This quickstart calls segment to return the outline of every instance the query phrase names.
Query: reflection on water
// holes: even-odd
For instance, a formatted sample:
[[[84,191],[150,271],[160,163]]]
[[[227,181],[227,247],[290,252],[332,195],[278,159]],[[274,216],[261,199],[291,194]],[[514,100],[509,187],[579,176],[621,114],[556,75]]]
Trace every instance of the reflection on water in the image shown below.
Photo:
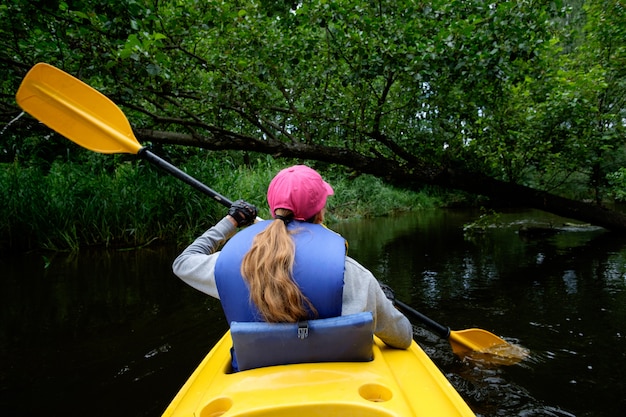
[[[0,364],[0,407],[13,416],[50,415],[79,416],[87,410],[94,416],[122,415],[135,416],[158,416],[203,356],[226,328],[219,304],[183,284],[171,274],[171,262],[177,251],[174,247],[126,252],[83,252],[73,256],[57,255],[48,258],[33,254],[0,259]]]
[[[488,228],[485,233],[470,235],[463,232],[463,225],[478,218],[479,212],[437,210],[418,214],[410,219],[387,219],[381,229],[383,236],[391,234],[392,238],[379,240],[368,237],[366,252],[360,252],[360,245],[352,253],[357,259],[395,289],[397,297],[433,319],[456,330],[477,327],[493,332],[508,341],[532,349],[528,359],[513,367],[489,367],[479,361],[460,361],[452,356],[447,342],[429,336],[420,327],[416,339],[447,374],[478,414],[493,416],[621,416],[626,404],[622,374],[626,374],[626,344],[622,336],[626,309],[626,261],[624,251],[625,239],[592,227],[565,224],[565,220],[535,211],[500,214],[498,228]],[[518,231],[523,224],[552,224],[559,231],[546,237],[521,236]],[[350,240],[360,241],[360,224],[346,224],[336,228]]]
[[[498,366],[478,355],[459,359],[452,354],[448,343],[416,323],[415,338],[480,416],[621,416],[625,407],[626,343],[624,325],[626,321],[626,239],[586,226],[564,225],[564,220],[534,211],[503,213],[498,218],[499,226],[471,236],[463,231],[463,225],[477,219],[480,213],[462,210],[433,210],[397,217],[336,224],[332,227],[349,239],[350,254],[396,290],[396,297],[451,329],[482,328],[531,350],[530,356],[514,366]],[[125,252],[82,252],[76,256],[34,254],[0,258],[0,406],[11,415],[82,415],[86,409],[94,416],[117,415],[158,416],[226,327],[219,303],[186,286],[171,274],[171,262],[180,249],[162,248]],[[540,237],[519,235],[520,226],[538,223],[556,225],[559,232]]]

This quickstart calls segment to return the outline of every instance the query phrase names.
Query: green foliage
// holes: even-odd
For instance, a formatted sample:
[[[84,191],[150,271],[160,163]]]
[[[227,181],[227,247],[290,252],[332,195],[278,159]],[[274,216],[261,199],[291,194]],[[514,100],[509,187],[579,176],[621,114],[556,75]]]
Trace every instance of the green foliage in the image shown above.
[[[138,247],[157,242],[189,242],[225,214],[226,208],[158,169],[140,162],[131,162],[126,157],[93,154],[90,163],[78,163],[56,159],[47,170],[37,165],[28,166],[17,162],[0,165],[0,194],[3,204],[0,208],[0,248],[22,250],[26,249],[75,250],[85,246]],[[180,167],[212,188],[232,199],[244,198],[259,207],[261,217],[270,217],[265,195],[269,182],[279,170],[296,162],[290,161],[279,162],[267,157],[259,157],[246,166],[227,154],[196,155]],[[361,177],[353,181],[341,179],[341,171],[331,170],[325,175],[335,187],[336,195],[329,200],[329,222],[356,216],[384,215],[397,210],[417,209],[435,203],[426,196],[392,189],[373,177]]]
[[[279,145],[328,161],[325,148],[345,149],[402,169],[409,175],[426,171],[428,181],[447,170],[482,174],[567,196],[602,199],[616,194],[614,175],[624,163],[626,106],[626,12],[622,2],[525,0],[490,2],[482,0],[381,0],[376,2],[312,0],[307,2],[250,0],[228,1],[87,0],[44,3],[9,0],[0,5],[0,63],[0,104],[5,124],[19,113],[12,98],[26,69],[41,60],[63,68],[106,94],[123,107],[134,127],[191,135],[187,144],[243,150],[264,148],[265,153],[276,154]],[[36,159],[51,164],[59,156],[66,158],[67,147],[43,140],[44,130],[33,131],[33,125],[25,122],[13,125],[11,132],[0,136],[0,151],[4,162],[44,148],[51,150]],[[174,158],[194,152],[168,149]],[[70,151],[72,160],[83,158],[78,152]],[[247,183],[243,176],[231,180]]]
[[[617,201],[622,202],[626,202],[626,168],[622,167],[618,169],[618,170],[607,175],[607,179],[611,188],[611,193],[613,198]]]
[[[499,213],[491,209],[488,209],[484,207],[480,208],[481,213],[479,217],[475,221],[468,223],[464,225],[463,229],[467,236],[483,233],[490,228],[498,227],[501,221]]]
[[[412,193],[387,186],[380,178],[364,175],[354,179],[346,178],[336,178],[331,182],[336,193],[329,201],[329,219],[335,219],[349,215],[349,217],[363,217],[384,216],[403,211],[417,210],[442,205],[441,201],[427,193]]]
[[[173,215],[168,206],[162,205],[156,195],[143,187],[152,186],[158,187],[161,180],[154,175],[143,174],[140,169],[133,169],[128,163],[122,164],[110,175],[105,172],[87,172],[78,165],[58,161],[53,163],[47,173],[36,167],[26,168],[17,163],[7,166],[2,172],[3,223],[1,228],[4,245],[19,247],[42,247],[55,250],[75,249],[85,245],[114,245],[118,242],[128,245],[139,245],[162,236],[149,234],[160,229],[156,223]],[[136,180],[141,176],[141,181]]]

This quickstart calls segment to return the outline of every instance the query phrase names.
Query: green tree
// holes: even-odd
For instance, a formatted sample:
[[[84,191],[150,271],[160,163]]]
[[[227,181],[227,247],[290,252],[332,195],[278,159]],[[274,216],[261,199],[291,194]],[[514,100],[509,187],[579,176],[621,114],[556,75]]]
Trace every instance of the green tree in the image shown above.
[[[520,205],[526,205],[625,231],[625,216],[601,208],[602,194],[615,176],[623,157],[624,83],[624,10],[619,1],[566,2],[533,0],[501,1],[462,0],[422,2],[411,0],[321,0],[277,2],[247,0],[231,1],[159,1],[137,0],[60,2],[42,8],[35,2],[13,0],[0,6],[0,18],[11,23],[2,27],[3,115],[7,121],[19,112],[10,99],[26,69],[39,60],[57,65],[104,92],[125,109],[141,142],[249,151],[332,162],[378,176],[398,185],[416,188],[429,184],[459,189]],[[20,127],[32,136],[34,127],[25,121]],[[595,205],[580,202],[593,196]]]

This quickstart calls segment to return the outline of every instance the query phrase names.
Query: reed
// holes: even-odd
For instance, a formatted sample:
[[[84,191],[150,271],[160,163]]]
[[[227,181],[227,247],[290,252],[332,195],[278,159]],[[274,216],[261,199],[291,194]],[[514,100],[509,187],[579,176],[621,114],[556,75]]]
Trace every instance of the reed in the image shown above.
[[[29,166],[16,162],[0,165],[0,197],[4,203],[0,206],[0,248],[18,250],[43,249],[57,251],[75,251],[82,247],[99,246],[127,248],[139,247],[157,242],[182,244],[188,242],[224,215],[226,208],[149,164],[120,155],[113,156],[93,154],[88,162],[55,161],[49,167]],[[259,207],[259,216],[266,218],[270,216],[265,196],[268,183],[278,170],[295,162],[276,160],[268,156],[259,156],[245,164],[230,153],[211,153],[192,156],[179,166],[193,176],[233,200],[243,198]],[[351,181],[340,168],[332,167],[325,171],[322,165],[323,176],[335,187],[336,194],[329,200],[328,223],[348,218],[385,215],[400,210],[411,210],[438,205],[437,200],[426,195],[397,190],[370,176],[360,176]]]
[[[442,205],[444,203],[435,194],[428,192],[416,193],[392,187],[386,184],[379,178],[368,175],[362,175],[352,180],[345,177],[339,177],[332,184],[335,190],[335,195],[329,204],[330,219],[338,218],[371,217],[387,216],[399,212],[423,209]]]

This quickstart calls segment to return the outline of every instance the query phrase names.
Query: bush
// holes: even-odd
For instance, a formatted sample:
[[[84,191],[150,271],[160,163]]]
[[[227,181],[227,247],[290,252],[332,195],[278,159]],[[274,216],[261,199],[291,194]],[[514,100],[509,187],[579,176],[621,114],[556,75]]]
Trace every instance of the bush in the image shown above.
[[[44,168],[35,165],[24,166],[18,162],[0,165],[0,197],[4,203],[0,209],[0,248],[17,250],[44,249],[59,251],[76,250],[84,246],[137,247],[156,242],[187,243],[226,214],[226,208],[175,178],[142,161],[131,160],[125,155],[110,156],[95,154],[86,161],[66,161],[59,159]],[[276,160],[268,156],[261,155],[245,164],[231,153],[199,153],[192,156],[179,167],[219,193],[232,200],[242,198],[258,206],[260,217],[269,218],[266,197],[267,186],[277,171],[297,162],[289,160]],[[416,193],[395,189],[384,184],[380,179],[365,174],[351,180],[341,167],[316,167],[335,190],[335,195],[329,199],[327,221],[332,223],[343,219],[387,215],[397,211],[413,210],[437,205],[439,200],[431,198],[425,193]]]

